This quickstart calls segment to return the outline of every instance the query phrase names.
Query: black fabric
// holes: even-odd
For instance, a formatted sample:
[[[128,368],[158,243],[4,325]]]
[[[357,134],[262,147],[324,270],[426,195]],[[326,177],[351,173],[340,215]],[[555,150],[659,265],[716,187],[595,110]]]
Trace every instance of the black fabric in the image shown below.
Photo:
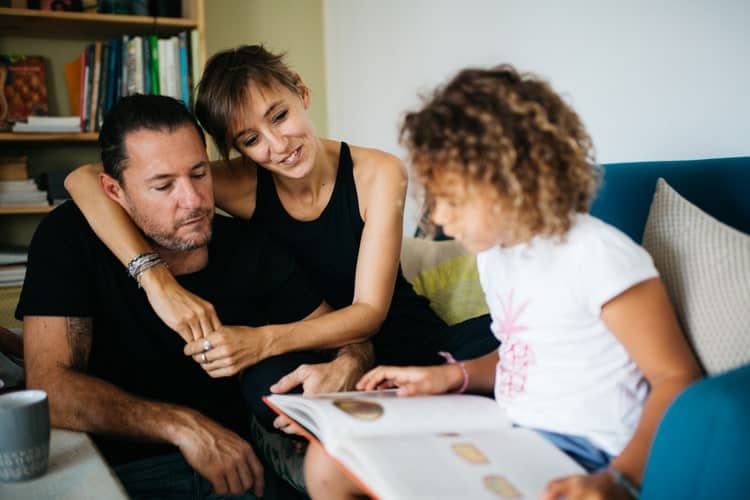
[[[342,141],[336,181],[330,201],[319,217],[311,221],[298,221],[288,214],[279,199],[271,173],[259,167],[255,213],[252,219],[258,221],[277,239],[292,250],[330,305],[336,310],[351,305],[353,300],[356,264],[364,223],[360,216],[358,200],[353,174],[353,163],[349,147]],[[436,353],[446,343],[449,336],[445,323],[430,309],[428,300],[416,293],[399,268],[391,308],[383,325],[373,339],[378,363],[386,364],[435,364],[443,361]]]
[[[122,266],[94,234],[75,205],[69,201],[51,212],[40,224],[31,243],[27,273],[16,314],[19,319],[26,315],[43,316],[91,317],[95,326],[87,371],[89,375],[108,381],[134,395],[193,408],[223,425],[243,434],[247,420],[236,377],[212,379],[190,358],[183,354],[184,341],[156,316],[142,291]],[[309,285],[307,278],[291,257],[254,225],[216,215],[213,227],[213,238],[209,246],[209,262],[203,270],[177,278],[184,287],[214,304],[220,319],[224,324],[256,326],[300,320],[318,307],[322,299]],[[170,445],[134,442],[95,435],[95,442],[112,465],[175,451]]]

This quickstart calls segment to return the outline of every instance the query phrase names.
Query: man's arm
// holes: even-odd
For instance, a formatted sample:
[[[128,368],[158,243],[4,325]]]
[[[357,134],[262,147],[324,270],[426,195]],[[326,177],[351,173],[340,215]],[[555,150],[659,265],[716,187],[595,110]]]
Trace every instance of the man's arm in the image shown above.
[[[27,387],[46,390],[49,400],[51,425],[58,427],[104,434],[112,434],[134,439],[171,443],[179,448],[188,463],[211,482],[217,494],[239,494],[252,487],[256,494],[263,494],[263,469],[248,443],[234,433],[191,409],[170,404],[145,400],[131,395],[109,383],[86,374],[93,333],[91,318],[67,317],[25,316],[24,321],[24,347]]]

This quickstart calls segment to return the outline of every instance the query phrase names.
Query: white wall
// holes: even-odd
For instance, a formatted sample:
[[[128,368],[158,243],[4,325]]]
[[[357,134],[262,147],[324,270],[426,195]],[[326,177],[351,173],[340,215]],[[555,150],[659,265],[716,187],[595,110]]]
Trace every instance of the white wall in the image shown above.
[[[584,121],[594,141],[599,162],[677,159],[750,154],[747,120],[750,116],[750,3],[745,0],[627,0],[567,0],[513,1],[507,0],[324,0],[324,27],[329,136],[357,144],[381,148],[405,157],[397,142],[398,123],[404,111],[419,106],[418,92],[427,92],[464,66],[509,62],[526,71],[532,71],[550,80],[554,88],[566,95]],[[407,206],[406,234],[413,232],[413,203]]]

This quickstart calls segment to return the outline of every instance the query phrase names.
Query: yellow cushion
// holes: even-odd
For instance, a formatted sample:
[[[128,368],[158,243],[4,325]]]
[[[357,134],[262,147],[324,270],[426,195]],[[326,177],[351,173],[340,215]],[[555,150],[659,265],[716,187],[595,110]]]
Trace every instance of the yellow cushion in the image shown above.
[[[449,325],[489,313],[479,281],[475,256],[469,253],[456,241],[436,241],[417,238],[404,238],[401,256],[404,275],[412,284],[416,292],[428,298],[433,309]]]

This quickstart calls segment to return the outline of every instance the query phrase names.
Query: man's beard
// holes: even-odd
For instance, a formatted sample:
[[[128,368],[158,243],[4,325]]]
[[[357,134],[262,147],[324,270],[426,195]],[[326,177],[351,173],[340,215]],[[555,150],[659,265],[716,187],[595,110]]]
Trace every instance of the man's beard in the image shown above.
[[[189,251],[206,246],[210,242],[212,235],[212,224],[209,222],[209,227],[206,233],[189,238],[181,238],[177,236],[178,229],[183,226],[184,222],[198,217],[207,216],[213,219],[213,210],[207,209],[197,209],[192,211],[184,217],[177,221],[171,231],[164,230],[156,227],[152,220],[146,215],[136,210],[131,211],[132,217],[137,226],[141,229],[145,237],[160,247],[172,251]]]

